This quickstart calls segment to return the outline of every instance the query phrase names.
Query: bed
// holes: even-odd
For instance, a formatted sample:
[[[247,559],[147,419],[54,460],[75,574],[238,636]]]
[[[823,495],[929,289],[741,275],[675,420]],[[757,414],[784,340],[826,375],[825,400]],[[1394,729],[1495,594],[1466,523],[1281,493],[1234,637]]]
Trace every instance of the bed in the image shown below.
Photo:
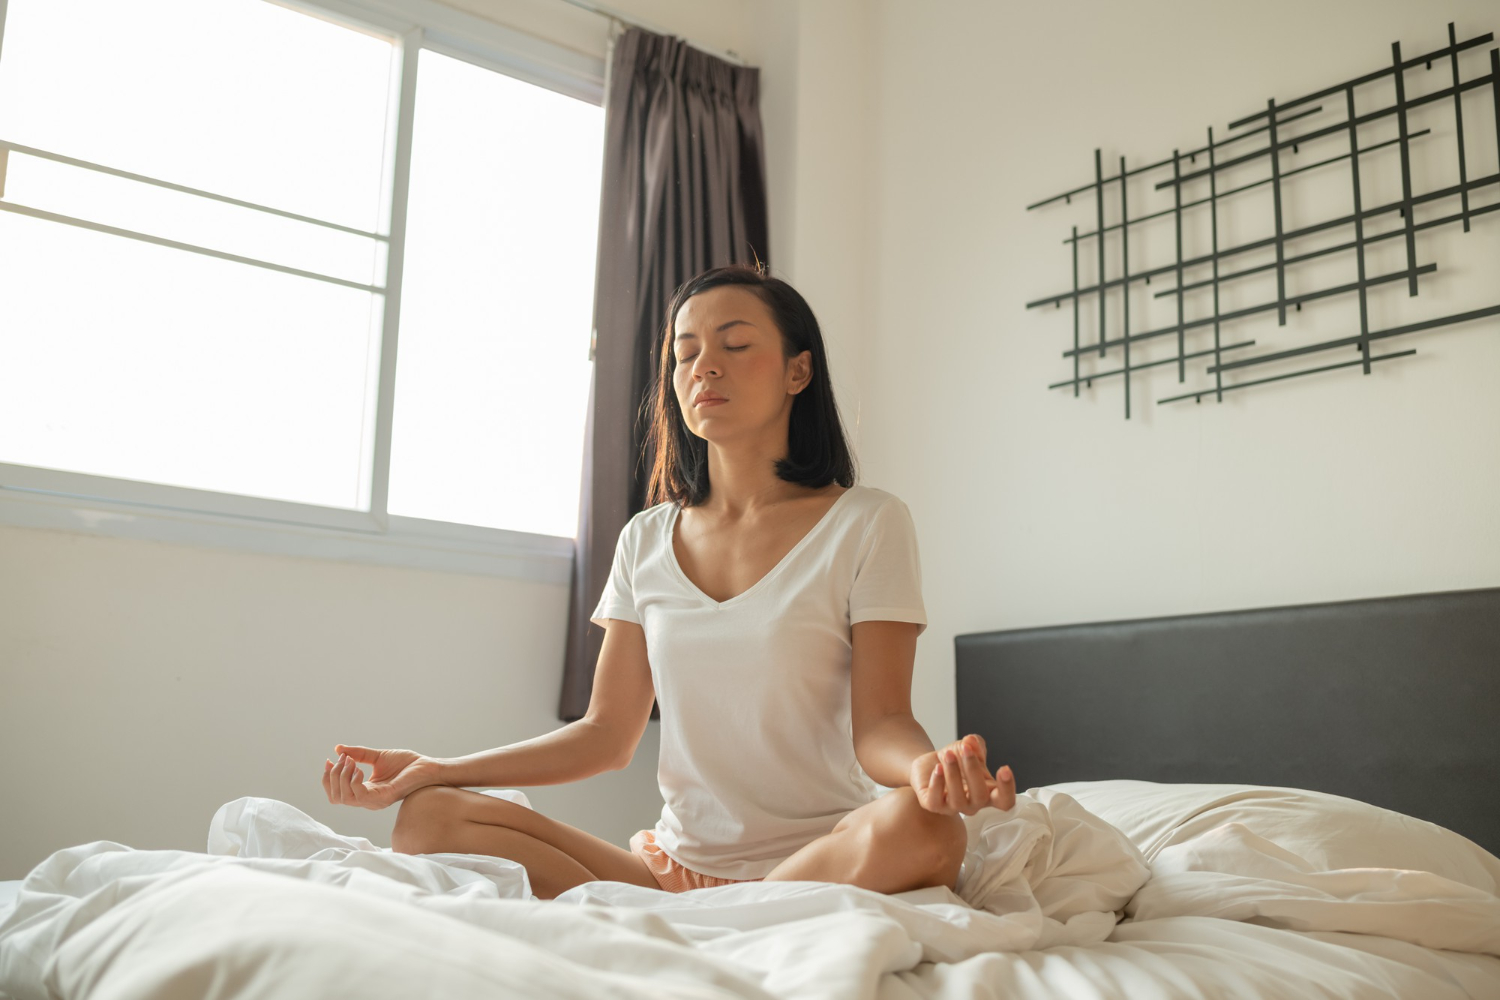
[[[853,1000],[996,997],[1500,997],[1500,818],[1494,789],[1500,766],[1494,715],[1500,703],[1500,589],[964,635],[955,640],[959,730],[985,735],[993,765],[1012,763],[1025,789],[1013,810],[969,817],[970,854],[983,861],[957,894],[944,887],[890,896],[821,883],[744,884],[671,895],[621,883],[589,882],[548,903],[534,900],[521,865],[477,855],[401,855],[318,824],[291,803],[248,797],[224,804],[209,821],[206,852],[142,851],[106,841],[60,849],[19,882],[0,886],[0,992],[15,998],[508,997],[784,997]],[[524,803],[524,791],[487,790]]]

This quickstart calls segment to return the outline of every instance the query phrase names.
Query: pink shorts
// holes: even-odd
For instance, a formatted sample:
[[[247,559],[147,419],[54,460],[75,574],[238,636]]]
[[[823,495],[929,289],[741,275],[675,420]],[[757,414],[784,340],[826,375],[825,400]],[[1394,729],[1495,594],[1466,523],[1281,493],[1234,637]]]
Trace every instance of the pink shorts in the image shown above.
[[[629,845],[631,851],[643,860],[662,889],[669,892],[683,892],[694,889],[727,885],[742,882],[757,882],[763,879],[743,880],[717,877],[699,873],[685,867],[672,858],[657,844],[652,830],[641,830],[631,838]]]

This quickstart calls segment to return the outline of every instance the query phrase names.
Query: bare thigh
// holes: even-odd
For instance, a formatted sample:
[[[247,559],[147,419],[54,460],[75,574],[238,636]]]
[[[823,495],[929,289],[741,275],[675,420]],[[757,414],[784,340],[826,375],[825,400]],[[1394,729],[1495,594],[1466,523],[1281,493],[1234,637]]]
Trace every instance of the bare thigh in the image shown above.
[[[519,832],[569,856],[600,880],[620,881],[652,888],[660,888],[643,860],[632,852],[524,806],[471,790],[446,786],[426,786],[410,794],[402,802],[392,834],[392,847],[407,853],[441,853],[446,835],[461,823]],[[494,855],[508,857],[503,851],[511,844],[503,834],[494,834]],[[472,843],[472,837],[463,837],[464,844]],[[461,852],[474,853],[467,846]]]
[[[922,808],[911,788],[902,786],[845,815],[828,834],[808,844],[774,868],[765,881],[806,880],[848,884],[888,894],[939,885],[952,886],[963,862],[968,831],[961,817],[936,814]]]

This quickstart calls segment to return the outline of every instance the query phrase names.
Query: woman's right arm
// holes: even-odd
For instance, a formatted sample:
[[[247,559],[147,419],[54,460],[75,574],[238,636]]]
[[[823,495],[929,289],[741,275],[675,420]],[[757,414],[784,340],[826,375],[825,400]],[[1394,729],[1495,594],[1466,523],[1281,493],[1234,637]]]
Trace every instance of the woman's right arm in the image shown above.
[[[460,787],[528,787],[575,782],[606,771],[624,769],[631,761],[649,720],[654,695],[643,629],[636,623],[610,618],[595,671],[589,705],[584,717],[537,738],[461,757],[437,759],[439,783]]]
[[[531,787],[577,781],[628,765],[649,721],[654,695],[643,629],[633,622],[610,619],[595,671],[589,707],[583,718],[536,738],[486,751],[455,758],[432,758],[406,751],[378,751],[360,747],[345,747],[351,760],[325,766],[324,784],[331,802],[381,809],[426,785],[440,784],[458,787]],[[374,765],[368,785],[356,763]]]

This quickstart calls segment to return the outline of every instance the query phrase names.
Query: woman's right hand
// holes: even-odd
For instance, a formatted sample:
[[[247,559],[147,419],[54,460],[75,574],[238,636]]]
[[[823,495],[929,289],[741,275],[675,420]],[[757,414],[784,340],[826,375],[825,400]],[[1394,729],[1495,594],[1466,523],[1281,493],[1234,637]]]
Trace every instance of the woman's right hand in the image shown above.
[[[437,761],[409,750],[378,750],[357,746],[337,745],[334,751],[339,754],[337,762],[326,760],[322,781],[330,802],[364,807],[375,810],[382,809],[400,800],[420,787],[439,783]],[[359,764],[369,764],[372,768],[368,782],[364,777]]]

